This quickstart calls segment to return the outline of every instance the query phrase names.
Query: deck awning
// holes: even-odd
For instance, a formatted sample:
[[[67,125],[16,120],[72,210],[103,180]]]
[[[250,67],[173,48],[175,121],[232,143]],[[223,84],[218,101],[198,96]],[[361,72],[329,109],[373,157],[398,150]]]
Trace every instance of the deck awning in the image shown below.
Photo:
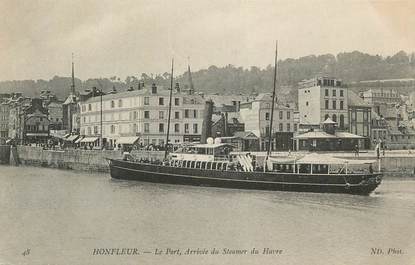
[[[79,142],[83,143],[92,143],[98,140],[98,137],[86,137]]]
[[[354,165],[371,164],[377,162],[376,160],[354,159],[349,159],[334,157],[330,155],[326,154],[322,154],[312,153],[307,155],[306,155],[295,162],[298,164],[311,164],[340,165],[345,164]]]
[[[122,137],[118,138],[116,143],[119,144],[132,144],[136,143],[139,139],[139,137],[133,136],[129,137]]]

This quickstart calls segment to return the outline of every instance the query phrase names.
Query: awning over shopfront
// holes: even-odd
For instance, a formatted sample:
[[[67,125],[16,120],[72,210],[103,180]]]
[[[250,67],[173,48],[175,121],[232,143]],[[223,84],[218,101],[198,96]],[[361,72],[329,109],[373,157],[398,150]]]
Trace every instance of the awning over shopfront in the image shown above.
[[[98,137],[86,137],[84,138],[79,142],[84,143],[92,143],[98,140]]]
[[[139,137],[133,136],[129,137],[122,137],[118,138],[116,143],[119,144],[135,144],[139,139]]]
[[[26,136],[30,136],[31,138],[31,136],[38,137],[46,137],[50,135],[47,133],[26,133]]]
[[[73,143],[77,144],[81,142],[83,138],[84,140],[84,138],[85,137],[81,136]]]
[[[69,136],[66,140],[72,142],[76,140],[79,136],[80,135],[73,135]]]

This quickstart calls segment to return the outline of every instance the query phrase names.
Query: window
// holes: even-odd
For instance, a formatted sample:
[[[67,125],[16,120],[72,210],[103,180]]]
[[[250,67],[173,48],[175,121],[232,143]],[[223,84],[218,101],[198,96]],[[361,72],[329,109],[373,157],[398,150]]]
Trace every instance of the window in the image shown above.
[[[283,131],[283,123],[279,123],[279,131]]]
[[[306,106],[310,105],[309,104],[308,100],[306,103]]]
[[[296,133],[297,130],[297,126],[299,125],[295,124],[294,125],[294,130]]]
[[[91,111],[92,107],[91,104],[88,104],[88,111]]]
[[[269,120],[270,118],[270,113],[266,112],[268,113],[265,113],[265,120]]]
[[[265,132],[266,136],[269,136],[270,134],[270,127],[268,126],[265,127]]]
[[[344,116],[342,113],[340,116],[340,123],[339,126],[340,124],[340,129],[344,129]]]
[[[184,117],[185,116],[184,118],[189,118],[189,110],[187,109],[185,109]]]
[[[340,97],[344,97],[344,90],[340,90]]]
[[[111,108],[114,108],[115,106],[115,102],[113,101],[111,101]]]
[[[98,126],[94,126],[94,134],[98,134]]]
[[[333,100],[332,104],[332,108],[335,109],[336,109],[336,100]]]
[[[333,114],[332,119],[334,122],[337,122],[337,118],[336,114]]]
[[[149,127],[149,123],[144,123],[144,131],[145,133],[149,133],[150,130],[149,129],[150,125]]]
[[[287,111],[287,119],[290,119],[290,111]]]
[[[133,124],[133,128],[132,129],[133,131],[131,132],[136,133],[138,131],[138,127],[137,124]]]
[[[329,117],[328,113],[327,115],[326,113],[324,120],[327,120]]]
[[[159,100],[159,105],[164,105],[164,98],[160,97]]]
[[[344,102],[342,101],[340,101],[340,110],[343,110],[344,106]]]
[[[329,100],[325,100],[325,109],[329,109]]]
[[[283,111],[279,111],[279,119],[283,119]]]
[[[198,124],[193,124],[193,133],[196,134],[198,133]]]
[[[138,116],[138,115],[137,111],[134,111],[133,114],[133,119],[136,120]]]
[[[187,123],[185,123],[184,126],[185,133],[188,134],[189,132],[189,124]]]
[[[150,112],[148,111],[144,111],[144,117],[145,119],[149,119],[150,117]]]
[[[159,131],[160,133],[164,133],[164,123],[159,123]]]
[[[91,135],[91,127],[88,127],[87,130],[87,134],[90,135]]]
[[[164,111],[159,111],[159,119],[164,119]]]
[[[149,105],[149,97],[144,97],[144,105]]]
[[[197,118],[197,110],[193,110],[193,117],[196,118]]]
[[[291,124],[289,123],[287,123],[287,131],[290,132],[291,130]]]
[[[325,89],[325,96],[329,96],[329,90],[327,89]]]
[[[333,97],[336,97],[336,89],[333,89],[332,94]]]
[[[179,106],[180,99],[179,98],[175,98],[175,100],[174,101],[176,106]]]
[[[175,114],[175,119],[180,119],[180,112],[176,111]]]
[[[180,125],[176,123],[174,126],[174,131],[177,133],[181,132],[180,131]]]
[[[119,99],[118,102],[118,107],[122,107],[122,99]]]

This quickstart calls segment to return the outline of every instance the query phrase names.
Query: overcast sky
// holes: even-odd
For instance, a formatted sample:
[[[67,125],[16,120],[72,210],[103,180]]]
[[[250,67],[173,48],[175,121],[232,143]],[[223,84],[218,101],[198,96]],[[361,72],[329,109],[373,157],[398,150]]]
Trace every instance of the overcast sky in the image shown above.
[[[128,75],[139,75],[143,72],[150,73],[162,73],[170,71],[170,59],[174,57],[178,74],[184,72],[189,57],[193,71],[213,65],[222,66],[229,64],[247,67],[254,65],[264,67],[273,62],[275,40],[279,39],[279,54],[282,59],[290,57],[295,58],[312,54],[322,54],[358,50],[372,54],[391,55],[400,50],[411,52],[415,50],[415,0],[368,1],[364,0],[308,0],[304,1],[280,0],[208,0],[204,1],[192,0],[159,0],[143,1],[139,0],[107,1],[70,0],[66,1],[27,0],[0,0],[0,80],[23,79],[50,79],[55,75],[70,76],[71,52],[75,53],[76,77],[83,79],[117,75],[123,79]]]

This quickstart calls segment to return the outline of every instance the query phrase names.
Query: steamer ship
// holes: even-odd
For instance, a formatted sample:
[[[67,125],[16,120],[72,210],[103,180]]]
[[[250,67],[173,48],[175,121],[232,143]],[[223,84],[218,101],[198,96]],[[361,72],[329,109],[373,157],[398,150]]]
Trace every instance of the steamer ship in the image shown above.
[[[217,139],[208,138],[206,143],[200,144],[193,144],[184,146],[176,152],[168,154],[169,132],[170,127],[171,99],[173,83],[173,60],[172,68],[165,158],[164,161],[152,161],[145,159],[137,160],[128,153],[124,154],[123,159],[109,159],[110,173],[112,178],[117,179],[185,185],[206,186],[240,189],[274,190],[303,192],[342,193],[368,195],[381,183],[382,173],[373,171],[373,165],[377,160],[353,160],[338,158],[327,155],[313,153],[300,156],[271,157],[271,133],[266,155],[262,156],[245,153],[233,153],[231,145],[222,143]],[[277,81],[277,47],[276,47],[274,75],[274,86],[272,100],[272,109],[269,129],[272,125],[275,103],[275,93]]]

